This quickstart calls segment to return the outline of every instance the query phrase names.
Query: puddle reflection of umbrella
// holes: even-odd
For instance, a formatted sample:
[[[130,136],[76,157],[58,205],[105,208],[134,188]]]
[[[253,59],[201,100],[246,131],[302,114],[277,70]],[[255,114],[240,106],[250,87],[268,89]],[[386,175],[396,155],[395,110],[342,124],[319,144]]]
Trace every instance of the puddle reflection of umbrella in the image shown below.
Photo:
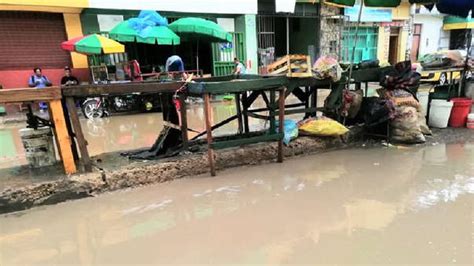
[[[199,42],[203,41],[206,42],[232,42],[232,35],[224,30],[223,28],[216,23],[212,21],[201,18],[189,17],[179,19],[169,25],[169,28],[179,35],[182,39],[190,41],[194,40],[197,41],[197,47],[196,62],[197,70],[199,70]]]
[[[72,52],[75,52],[88,55],[111,54],[114,53],[124,53],[125,49],[124,45],[103,36],[96,34],[84,36],[79,37],[66,41],[61,44],[62,49]]]

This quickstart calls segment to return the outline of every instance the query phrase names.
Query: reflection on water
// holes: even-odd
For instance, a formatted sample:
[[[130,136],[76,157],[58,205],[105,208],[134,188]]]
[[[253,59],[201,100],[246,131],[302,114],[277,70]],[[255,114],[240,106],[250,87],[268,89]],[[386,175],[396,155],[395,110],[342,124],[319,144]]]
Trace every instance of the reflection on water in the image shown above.
[[[91,156],[111,152],[128,150],[132,150],[140,148],[151,147],[155,141],[163,127],[162,113],[146,113],[148,114],[119,115],[93,120],[81,119],[81,124],[85,137],[89,144],[88,148]],[[26,125],[18,124],[4,128],[0,128],[0,142],[2,146],[0,150],[0,169],[27,164],[24,151],[18,131]],[[193,104],[188,107],[188,128],[201,132],[205,130],[203,105]],[[234,102],[217,102],[213,104],[213,113],[212,120],[215,124],[224,120],[236,114],[236,107]],[[236,120],[215,131],[215,135],[232,134],[237,132],[238,124]],[[249,122],[252,130],[260,130],[265,128],[266,124],[261,120],[254,119],[250,118]],[[190,138],[194,137],[197,133],[189,132]],[[262,102],[257,102],[257,107],[261,107]]]
[[[33,210],[17,215],[0,216],[1,228],[0,244],[2,248],[1,265],[62,264],[91,265],[119,264],[136,265],[140,264],[167,265],[175,264],[262,265],[296,264],[353,265],[418,265],[427,264],[448,265],[453,264],[472,265],[472,216],[474,177],[474,145],[466,144],[400,150],[389,148],[340,151],[286,161],[282,164],[274,164],[223,171],[217,178],[191,178],[129,191],[113,193],[93,198]]]

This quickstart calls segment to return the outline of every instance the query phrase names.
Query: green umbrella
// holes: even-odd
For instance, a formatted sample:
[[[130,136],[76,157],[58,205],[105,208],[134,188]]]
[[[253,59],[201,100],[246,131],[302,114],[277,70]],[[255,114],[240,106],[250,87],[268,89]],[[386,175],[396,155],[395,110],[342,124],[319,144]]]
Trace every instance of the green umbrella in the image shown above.
[[[175,32],[181,37],[187,40],[199,40],[211,42],[232,42],[232,35],[227,32],[220,26],[216,23],[212,21],[200,18],[190,17],[179,19],[169,25],[169,28]]]
[[[111,30],[109,34],[109,37],[115,40],[123,42],[136,42],[149,44],[170,45],[176,45],[180,44],[180,37],[173,32],[172,30],[165,26],[154,26],[141,33],[137,31],[130,26],[128,21],[123,21]]]
[[[182,38],[186,40],[197,40],[197,51],[199,51],[199,41],[212,42],[232,42],[232,35],[224,30],[223,28],[216,23],[212,21],[201,18],[192,17],[188,17],[179,19],[169,25],[169,28],[178,34]],[[199,70],[199,52],[197,52],[196,60],[197,62],[197,70]]]

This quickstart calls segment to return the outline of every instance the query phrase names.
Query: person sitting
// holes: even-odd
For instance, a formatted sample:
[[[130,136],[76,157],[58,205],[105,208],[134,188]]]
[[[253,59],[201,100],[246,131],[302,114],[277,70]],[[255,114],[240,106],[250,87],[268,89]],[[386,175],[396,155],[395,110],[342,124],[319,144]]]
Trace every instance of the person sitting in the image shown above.
[[[37,88],[39,89],[52,86],[52,84],[46,76],[42,74],[42,69],[38,67],[37,67],[33,69],[34,73],[29,79],[28,84],[31,87]],[[39,102],[39,107],[41,112],[44,112],[47,108],[47,104],[44,102]]]
[[[183,60],[177,55],[173,55],[167,59],[165,67],[165,71],[168,73],[171,78],[176,78],[177,75],[181,75],[181,79],[186,80],[187,78],[187,74],[185,73],[184,64]]]
[[[61,85],[64,86],[68,86],[79,85],[79,81],[76,77],[72,75],[72,72],[70,67],[66,66],[64,69],[65,73],[61,80]]]
[[[30,87],[39,88],[43,88],[47,87],[52,86],[52,84],[46,76],[42,74],[42,69],[38,67],[37,67],[33,69],[34,73],[29,79],[28,84]]]
[[[238,58],[234,58],[234,64],[235,66],[233,71],[233,75],[237,76],[246,74],[246,69],[244,65],[242,64]]]

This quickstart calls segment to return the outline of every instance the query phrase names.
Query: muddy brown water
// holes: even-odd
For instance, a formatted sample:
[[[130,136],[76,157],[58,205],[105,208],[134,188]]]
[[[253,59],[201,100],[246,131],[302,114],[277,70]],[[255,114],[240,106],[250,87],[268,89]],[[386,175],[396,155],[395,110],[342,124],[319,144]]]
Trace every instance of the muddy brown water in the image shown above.
[[[142,148],[151,147],[155,141],[163,127],[162,113],[143,113],[129,115],[119,114],[115,114],[110,117],[92,120],[81,119],[81,124],[85,137],[89,144],[88,148],[91,156],[118,151],[136,150]],[[28,164],[23,147],[18,131],[26,126],[24,122],[10,125],[0,125],[0,169],[12,168]],[[217,101],[212,104],[213,110],[211,120],[216,124],[236,114],[236,106],[234,101]],[[199,132],[205,131],[204,114],[203,105],[198,103],[188,105],[187,115],[189,128]],[[238,123],[236,119],[230,123],[214,131],[215,136],[237,133]],[[251,130],[261,130],[269,126],[268,124],[261,120],[250,118],[249,121]],[[251,108],[259,108],[264,106],[264,102],[259,98]],[[322,105],[324,99],[327,95],[327,91],[322,91],[319,96],[319,104]],[[297,98],[291,97],[288,100],[289,103],[295,103]],[[189,131],[190,139],[198,134]],[[295,119],[301,119],[302,115],[290,116]],[[14,175],[18,169],[13,169],[11,175]],[[4,174],[0,176],[5,176],[9,174]]]
[[[299,265],[473,265],[474,223],[474,143],[447,145],[442,144],[421,148],[380,148],[337,151],[287,161],[282,164],[273,164],[222,171],[217,178],[202,176],[84,199],[7,215],[0,216],[0,265],[203,265],[207,264],[224,265]]]

